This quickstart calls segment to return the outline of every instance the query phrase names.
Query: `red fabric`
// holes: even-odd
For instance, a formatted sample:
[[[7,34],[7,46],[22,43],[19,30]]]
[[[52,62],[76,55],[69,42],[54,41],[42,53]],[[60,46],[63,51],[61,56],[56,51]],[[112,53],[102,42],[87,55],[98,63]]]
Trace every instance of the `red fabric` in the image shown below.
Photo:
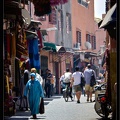
[[[11,38],[10,34],[6,34],[7,46],[7,51],[10,55],[10,36]]]
[[[37,32],[39,40],[40,45],[40,49],[43,48],[42,35],[39,29]]]

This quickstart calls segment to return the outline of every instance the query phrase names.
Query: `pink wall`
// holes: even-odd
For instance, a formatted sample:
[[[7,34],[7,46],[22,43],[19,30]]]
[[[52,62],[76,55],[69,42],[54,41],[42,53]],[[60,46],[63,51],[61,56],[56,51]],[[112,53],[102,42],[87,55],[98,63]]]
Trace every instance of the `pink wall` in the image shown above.
[[[104,45],[104,41],[106,41],[106,31],[105,33],[104,29],[99,29],[97,23],[95,21],[95,28],[96,32],[95,30],[96,40],[96,44],[97,42],[96,46],[96,50],[94,51],[98,52],[100,50],[100,46],[103,46]]]
[[[72,33],[73,45],[76,41],[76,30],[77,28],[81,30],[82,45],[81,48],[85,49],[84,42],[85,44],[86,38],[86,34],[87,30],[90,34],[93,33],[94,33],[94,2],[95,1],[91,0],[88,8],[86,8],[80,4],[79,4],[77,0],[72,0],[72,4],[71,2],[72,6],[72,29],[73,29]]]
[[[44,29],[51,28],[55,26],[51,24],[50,25],[48,19],[48,15],[46,15],[46,21],[41,21],[42,25],[40,25],[41,30]],[[55,31],[51,31],[47,32],[48,34],[48,36],[46,36],[46,41],[52,42],[55,43]],[[33,18],[33,20],[36,20],[40,21],[38,16],[35,16],[34,13],[34,6],[32,2],[31,5],[31,18]],[[29,6],[24,7],[29,11]]]

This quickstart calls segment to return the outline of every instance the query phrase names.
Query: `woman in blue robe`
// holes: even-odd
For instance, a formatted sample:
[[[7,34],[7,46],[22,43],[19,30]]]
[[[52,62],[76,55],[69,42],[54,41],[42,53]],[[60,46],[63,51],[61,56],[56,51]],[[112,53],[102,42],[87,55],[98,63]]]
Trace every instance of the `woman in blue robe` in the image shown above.
[[[32,73],[30,74],[31,78],[27,83],[24,91],[24,97],[27,97],[27,93],[28,95],[28,99],[30,108],[31,114],[33,116],[33,120],[34,119],[38,118],[36,116],[36,114],[40,113],[39,112],[39,108],[40,100],[41,97],[44,97],[43,91],[42,87],[40,83],[36,78],[36,77],[35,73]]]

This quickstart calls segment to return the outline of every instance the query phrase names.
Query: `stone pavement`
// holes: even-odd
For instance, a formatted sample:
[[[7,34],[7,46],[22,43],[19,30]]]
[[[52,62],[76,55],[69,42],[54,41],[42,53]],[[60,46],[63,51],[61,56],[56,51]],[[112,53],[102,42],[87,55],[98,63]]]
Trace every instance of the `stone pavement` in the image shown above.
[[[76,101],[76,97],[74,101],[71,101],[70,97],[68,101],[69,102],[65,102],[65,101],[62,96],[63,95],[54,95],[53,97],[49,98],[44,98],[45,100],[45,114],[41,115],[42,114],[37,114],[38,119],[41,120],[101,120],[101,119],[97,114],[94,109],[94,102],[90,103],[91,102],[86,102],[86,96],[81,95],[81,99],[80,103],[81,102],[79,105]],[[15,115],[9,118],[3,119],[6,120],[30,120],[31,114],[30,116],[30,112],[29,110],[27,111],[17,111]],[[93,96],[93,101],[94,99],[94,94]]]

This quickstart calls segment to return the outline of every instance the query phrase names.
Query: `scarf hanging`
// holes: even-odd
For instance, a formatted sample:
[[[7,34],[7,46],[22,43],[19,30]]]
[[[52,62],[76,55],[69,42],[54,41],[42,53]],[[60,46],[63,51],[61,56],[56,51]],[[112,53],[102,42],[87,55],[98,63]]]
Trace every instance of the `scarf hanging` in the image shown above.
[[[10,41],[11,35],[10,34],[6,34],[7,46],[7,51],[10,56]]]
[[[11,47],[12,51],[11,49],[12,53],[12,56],[16,56],[16,44],[15,33],[13,33],[12,38],[12,49]]]
[[[38,51],[39,53],[38,43],[38,39],[36,38],[31,39],[33,40],[29,40],[29,55],[30,63],[31,67],[35,67],[36,69],[40,69],[40,62],[39,55]]]
[[[6,31],[4,31],[4,53],[5,57],[4,55],[5,59],[7,59],[7,40],[6,35]]]
[[[43,48],[42,35],[40,31],[41,30],[37,30],[37,34],[39,39],[40,48],[39,51],[42,47]]]
[[[33,42],[34,41],[33,49],[34,53],[34,66],[36,69],[40,69],[40,63],[39,54],[38,43],[38,39],[34,38]]]

